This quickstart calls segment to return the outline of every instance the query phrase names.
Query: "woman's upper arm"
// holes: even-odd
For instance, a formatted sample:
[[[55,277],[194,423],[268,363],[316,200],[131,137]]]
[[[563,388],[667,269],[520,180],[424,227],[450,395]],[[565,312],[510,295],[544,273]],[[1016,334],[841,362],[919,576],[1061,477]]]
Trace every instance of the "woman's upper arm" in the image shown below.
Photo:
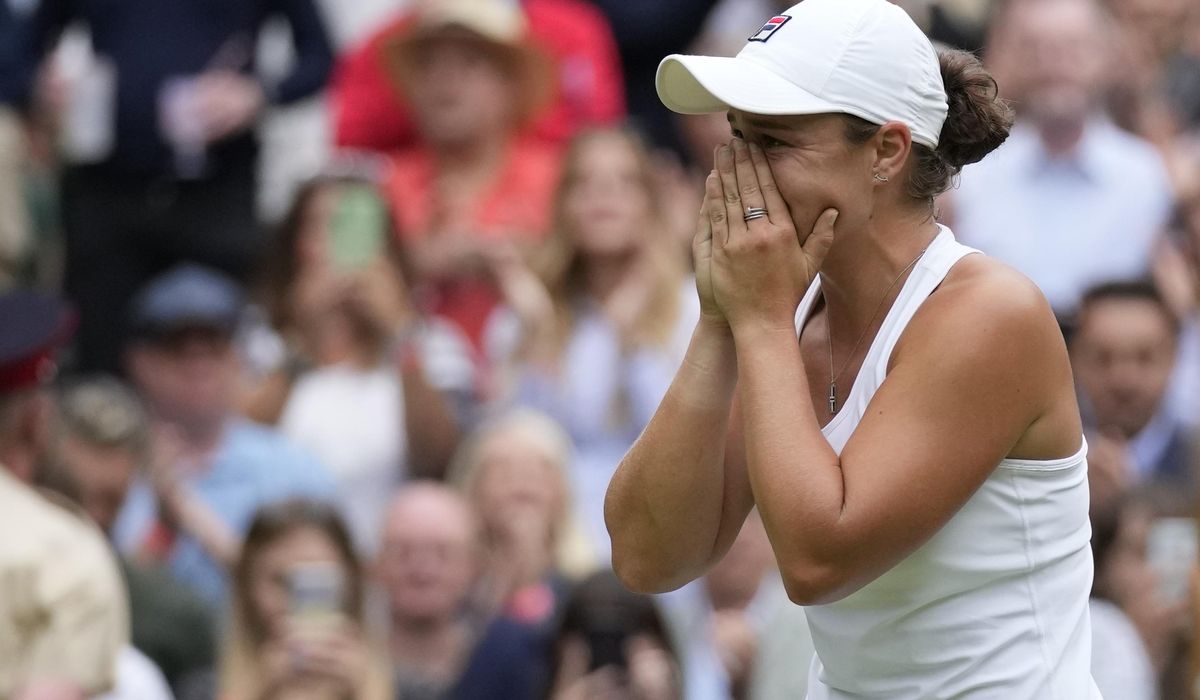
[[[961,508],[1034,424],[1055,404],[1057,392],[1070,391],[1058,369],[1065,355],[1053,318],[1037,290],[1004,285],[998,290],[984,285],[950,299],[930,300],[909,326],[894,357],[894,365],[841,454],[844,488],[841,535],[831,556],[849,559],[847,582],[851,591],[880,575],[934,535]],[[1079,434],[1062,439],[1064,454],[1046,454],[1046,458],[1066,456],[1079,445]]]

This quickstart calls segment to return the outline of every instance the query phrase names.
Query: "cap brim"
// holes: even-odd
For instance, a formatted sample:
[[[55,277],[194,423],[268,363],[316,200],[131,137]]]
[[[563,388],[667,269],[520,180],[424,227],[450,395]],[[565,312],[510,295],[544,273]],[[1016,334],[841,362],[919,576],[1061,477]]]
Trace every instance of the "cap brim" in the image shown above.
[[[656,88],[660,99],[669,110],[684,114],[700,114],[724,111],[731,108],[757,114],[815,114],[845,111],[799,87],[757,63],[743,58],[671,54],[661,61],[656,76]]]

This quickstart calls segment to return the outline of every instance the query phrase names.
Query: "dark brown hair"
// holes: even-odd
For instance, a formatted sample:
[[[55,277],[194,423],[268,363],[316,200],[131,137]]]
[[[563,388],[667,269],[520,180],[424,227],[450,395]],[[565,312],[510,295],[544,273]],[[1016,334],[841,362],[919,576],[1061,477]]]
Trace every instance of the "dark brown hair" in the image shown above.
[[[919,200],[930,200],[950,187],[953,178],[965,165],[977,162],[1005,141],[1013,122],[1013,112],[1005,100],[999,99],[997,83],[975,55],[965,51],[941,48],[938,52],[940,68],[948,102],[948,110],[936,149],[913,143],[913,152],[916,158],[907,185],[910,196]],[[846,137],[853,143],[864,143],[878,131],[879,125],[851,115],[843,115],[846,120]]]
[[[1096,305],[1108,301],[1140,301],[1148,303],[1158,310],[1168,325],[1173,336],[1179,334],[1181,322],[1158,288],[1151,280],[1116,280],[1100,283],[1086,290],[1082,297],[1075,318],[1077,324],[1082,320],[1086,312]]]

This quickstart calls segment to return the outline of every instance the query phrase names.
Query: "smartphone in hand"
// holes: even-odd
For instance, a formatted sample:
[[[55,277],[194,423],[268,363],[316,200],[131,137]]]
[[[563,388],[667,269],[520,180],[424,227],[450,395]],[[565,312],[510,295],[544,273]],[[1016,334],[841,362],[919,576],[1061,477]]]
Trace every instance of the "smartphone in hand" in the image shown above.
[[[368,266],[384,252],[386,243],[388,214],[385,206],[373,187],[365,184],[350,184],[339,187],[335,195],[337,199],[328,228],[327,241],[330,258],[336,268],[343,272],[354,272]]]

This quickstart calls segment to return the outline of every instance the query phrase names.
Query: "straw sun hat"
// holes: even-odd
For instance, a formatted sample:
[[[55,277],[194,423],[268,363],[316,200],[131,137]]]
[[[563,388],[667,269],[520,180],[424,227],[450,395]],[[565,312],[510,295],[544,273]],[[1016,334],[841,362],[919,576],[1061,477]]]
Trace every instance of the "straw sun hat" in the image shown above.
[[[517,101],[520,122],[525,123],[547,105],[555,95],[556,67],[552,58],[530,40],[526,18],[517,2],[510,0],[423,0],[413,13],[412,21],[401,26],[396,33],[383,39],[380,48],[387,71],[397,88],[406,96],[411,89],[420,51],[435,41],[447,39],[473,40],[487,45],[514,73],[520,94]]]

